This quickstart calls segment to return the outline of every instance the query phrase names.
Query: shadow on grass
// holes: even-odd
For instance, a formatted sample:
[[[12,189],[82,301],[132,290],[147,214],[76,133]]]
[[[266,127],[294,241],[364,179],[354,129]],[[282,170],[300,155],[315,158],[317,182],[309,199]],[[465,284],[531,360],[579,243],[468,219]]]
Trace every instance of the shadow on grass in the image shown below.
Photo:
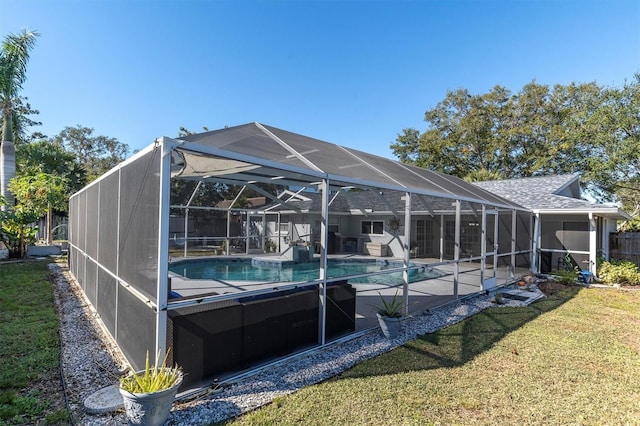
[[[541,315],[559,307],[574,297],[582,288],[575,286],[571,286],[538,301],[526,307],[510,308],[490,308],[472,316],[459,323],[429,334],[421,336],[392,351],[362,363],[338,376],[334,380],[401,373],[411,371],[459,366],[473,359],[480,354],[491,348],[508,334]]]

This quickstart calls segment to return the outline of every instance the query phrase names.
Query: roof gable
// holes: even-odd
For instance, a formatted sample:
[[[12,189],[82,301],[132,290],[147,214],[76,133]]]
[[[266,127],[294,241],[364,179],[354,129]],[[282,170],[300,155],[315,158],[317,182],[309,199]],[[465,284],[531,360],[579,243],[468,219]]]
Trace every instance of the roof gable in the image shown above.
[[[576,185],[579,191],[579,174],[575,174],[551,176],[542,176],[512,179],[475,182],[475,185],[510,199],[516,196],[521,197],[531,194],[535,194],[535,196],[554,194],[568,196],[570,193],[573,198],[580,198],[579,193],[575,194]]]
[[[626,218],[626,213],[621,212],[618,208],[587,201],[580,198],[579,173],[565,175],[521,178],[516,179],[478,182],[473,183],[478,186],[533,210],[544,211],[567,211],[598,212],[603,214],[610,211],[622,218]]]

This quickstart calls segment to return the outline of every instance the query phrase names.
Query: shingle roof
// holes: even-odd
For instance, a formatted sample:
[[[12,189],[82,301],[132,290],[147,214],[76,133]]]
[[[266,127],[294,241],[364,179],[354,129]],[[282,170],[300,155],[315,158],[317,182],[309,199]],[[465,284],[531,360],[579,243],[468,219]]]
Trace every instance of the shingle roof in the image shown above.
[[[473,184],[533,210],[568,210],[593,211],[618,209],[605,205],[591,202],[581,199],[558,195],[563,189],[572,184],[579,182],[579,174],[550,176],[476,182]]]
[[[349,213],[355,211],[371,210],[373,212],[383,212],[388,213],[403,212],[405,206],[404,193],[397,191],[381,191],[378,195],[368,191],[350,191],[339,193],[336,197],[331,197],[332,201],[329,207],[330,212]],[[319,212],[321,208],[321,194],[306,192],[302,194],[306,200],[292,199],[287,201],[287,197],[282,197],[286,205],[279,204],[275,201],[264,207],[272,211],[290,211],[293,205],[301,211],[311,211]],[[432,212],[452,212],[454,208],[450,199],[423,195],[414,195],[411,208],[414,212],[428,209]]]

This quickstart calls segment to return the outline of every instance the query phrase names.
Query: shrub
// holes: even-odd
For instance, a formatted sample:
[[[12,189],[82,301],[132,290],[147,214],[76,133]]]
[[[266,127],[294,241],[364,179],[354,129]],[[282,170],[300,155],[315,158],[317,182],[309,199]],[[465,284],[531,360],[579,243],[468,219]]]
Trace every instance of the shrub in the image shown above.
[[[627,261],[618,261],[608,262],[603,262],[598,271],[598,277],[605,282],[609,284],[615,284],[640,285],[640,272],[634,263]]]
[[[557,270],[553,275],[557,276],[557,281],[563,284],[574,284],[576,281],[578,277],[578,272],[575,270]]]
[[[182,378],[182,371],[177,365],[173,367],[167,367],[166,364],[169,353],[169,351],[166,352],[165,357],[161,365],[157,365],[158,358],[157,356],[155,365],[150,365],[149,354],[147,350],[146,358],[145,369],[139,372],[132,371],[127,375],[120,379],[120,387],[124,390],[131,393],[152,393],[168,389],[175,385]]]

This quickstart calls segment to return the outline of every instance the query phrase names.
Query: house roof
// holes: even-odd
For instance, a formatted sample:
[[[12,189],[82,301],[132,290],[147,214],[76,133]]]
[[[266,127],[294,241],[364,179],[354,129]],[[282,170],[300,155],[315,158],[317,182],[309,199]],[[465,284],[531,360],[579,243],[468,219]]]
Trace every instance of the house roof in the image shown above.
[[[191,179],[209,179],[224,183],[243,185],[252,182],[280,183],[290,187],[303,187],[327,178],[333,190],[353,186],[394,190],[481,203],[493,206],[525,210],[522,206],[455,177],[442,174],[378,156],[258,123],[249,123],[242,125],[187,136],[175,141],[176,145],[172,163],[173,177]]]
[[[257,208],[263,206],[267,203],[267,198],[263,196],[261,197],[252,197],[246,198],[246,205],[242,206],[245,208]],[[234,200],[223,200],[216,204],[216,207],[221,208],[229,208]],[[238,207],[236,203],[233,207]]]
[[[569,213],[573,212],[580,213],[597,213],[604,216],[612,216],[621,219],[629,219],[628,214],[615,206],[593,203],[579,198],[579,173],[563,175],[520,178],[516,179],[475,182],[475,185],[520,204],[536,212],[553,213]]]
[[[399,215],[403,214],[405,207],[404,193],[396,191],[355,190],[357,191],[342,191],[330,197],[329,211],[333,213],[367,214],[390,214]],[[295,195],[290,191],[286,191],[278,197],[287,204],[275,202],[265,206],[265,210],[284,212],[292,212],[294,207],[302,212],[320,212],[322,205],[322,194],[307,192]],[[415,195],[412,200],[412,212],[423,212],[427,214],[448,213],[456,211],[450,199],[421,195]],[[463,203],[462,211],[473,211],[467,203]]]

